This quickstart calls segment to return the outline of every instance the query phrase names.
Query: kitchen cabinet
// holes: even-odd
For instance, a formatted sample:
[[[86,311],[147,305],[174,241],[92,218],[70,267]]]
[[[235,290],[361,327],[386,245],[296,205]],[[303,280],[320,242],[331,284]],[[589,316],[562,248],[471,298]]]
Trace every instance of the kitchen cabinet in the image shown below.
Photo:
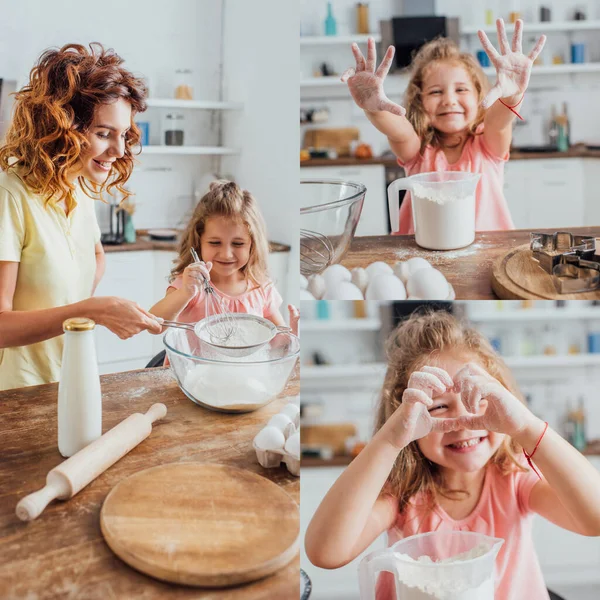
[[[305,536],[309,522],[326,493],[343,471],[344,467],[327,467],[325,468],[303,468],[301,474],[301,495],[300,506],[301,522],[300,526],[301,554],[301,567],[310,577],[312,584],[311,600],[358,600],[359,595],[358,572],[358,567],[362,558],[371,552],[387,547],[387,535],[383,535],[373,542],[362,554],[347,565],[338,569],[332,570],[321,569],[311,564],[306,555],[304,544]]]
[[[584,169],[584,160],[600,165],[596,159],[558,158],[554,159],[533,159],[508,161],[505,167],[505,183],[504,192],[516,229],[532,229],[551,228],[562,229],[593,224],[586,220],[586,209],[594,203],[585,192],[589,187],[585,182],[585,175],[590,173],[593,169]]]
[[[331,179],[355,182],[365,185],[366,189],[366,194],[360,219],[356,232],[356,236],[379,235],[389,234],[388,220],[387,195],[385,180],[385,169],[383,165],[375,165],[308,167],[301,167],[301,179]]]

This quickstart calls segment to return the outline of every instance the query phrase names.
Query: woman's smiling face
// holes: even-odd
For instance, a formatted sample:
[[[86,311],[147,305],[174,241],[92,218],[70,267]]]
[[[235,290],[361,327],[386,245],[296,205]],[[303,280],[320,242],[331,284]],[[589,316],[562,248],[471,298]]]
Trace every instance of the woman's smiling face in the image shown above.
[[[96,109],[93,121],[85,136],[90,145],[80,157],[80,168],[76,176],[82,176],[91,181],[101,185],[105,183],[113,167],[115,161],[124,156],[125,150],[126,135],[131,126],[131,116],[132,112],[131,105],[121,97],[113,103],[99,105]]]

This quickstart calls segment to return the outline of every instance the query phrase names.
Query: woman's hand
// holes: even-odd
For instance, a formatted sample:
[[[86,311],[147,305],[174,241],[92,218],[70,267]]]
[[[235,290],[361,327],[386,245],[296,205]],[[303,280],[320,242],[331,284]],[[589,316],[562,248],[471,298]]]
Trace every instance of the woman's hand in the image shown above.
[[[503,20],[499,18],[496,22],[500,53],[498,53],[483,30],[479,30],[478,35],[482,45],[497,73],[497,80],[495,84],[483,100],[482,105],[485,109],[489,107],[500,98],[510,98],[514,104],[519,101],[527,88],[533,63],[542,50],[547,36],[542,35],[527,57],[522,51],[522,43],[523,21],[519,19],[515,24],[515,28],[512,40],[512,50],[509,45]]]
[[[294,305],[290,304],[287,306],[289,313],[289,322],[292,333],[296,336],[298,336],[300,313],[298,309]]]
[[[199,262],[189,264],[184,270],[182,276],[182,283],[181,290],[188,296],[192,298],[198,294],[200,287],[204,282],[205,280],[210,281],[210,271],[212,267],[212,262],[205,263],[201,261]]]
[[[460,394],[462,402],[471,415],[464,415],[458,418],[462,428],[473,430],[486,430],[506,434],[512,437],[516,436],[526,428],[538,420],[521,401],[512,394],[499,382],[477,364],[469,363],[457,372],[454,378],[454,391]],[[480,414],[482,408],[486,408],[484,412]]]
[[[439,367],[423,366],[420,371],[413,372],[409,379],[408,385],[403,394],[401,404],[384,426],[389,429],[390,436],[389,441],[399,449],[403,448],[411,442],[426,436],[433,431],[440,432],[446,432],[460,429],[461,425],[457,419],[432,417],[426,408],[434,404],[432,399],[453,388],[454,382],[448,373]]]
[[[393,46],[389,47],[379,67],[375,71],[376,61],[376,52],[374,39],[369,37],[367,57],[366,61],[356,43],[352,44],[352,49],[356,62],[356,67],[347,69],[341,76],[341,80],[348,83],[349,90],[356,104],[365,111],[372,112],[386,111],[399,116],[403,116],[407,113],[404,108],[390,101],[383,90],[383,83],[392,63],[395,50]]]
[[[153,334],[160,334],[162,330],[162,318],[156,317],[142,308],[137,303],[118,297],[92,297],[86,301],[86,313],[98,324],[107,328],[122,339],[127,339],[145,330]]]

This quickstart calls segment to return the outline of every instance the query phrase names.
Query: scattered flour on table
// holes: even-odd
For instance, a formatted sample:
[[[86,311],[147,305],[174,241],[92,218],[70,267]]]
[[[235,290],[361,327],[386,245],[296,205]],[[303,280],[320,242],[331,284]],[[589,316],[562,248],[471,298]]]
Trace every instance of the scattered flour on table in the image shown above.
[[[480,250],[485,246],[478,242],[461,249],[448,251],[436,251],[417,248],[401,248],[395,251],[395,255],[398,260],[406,260],[413,257],[421,257],[434,265],[442,262],[476,254]]]
[[[494,600],[494,587],[493,572],[489,574],[488,578],[475,587],[478,582],[471,582],[465,574],[461,575],[461,564],[456,564],[456,568],[446,570],[430,568],[418,568],[417,564],[442,564],[446,566],[475,558],[485,555],[490,549],[489,544],[480,544],[471,550],[440,561],[434,561],[428,556],[422,556],[415,560],[410,556],[398,553],[394,555],[404,561],[415,564],[415,570],[408,569],[405,565],[400,566],[401,575],[396,584],[400,591],[399,597],[403,600]]]

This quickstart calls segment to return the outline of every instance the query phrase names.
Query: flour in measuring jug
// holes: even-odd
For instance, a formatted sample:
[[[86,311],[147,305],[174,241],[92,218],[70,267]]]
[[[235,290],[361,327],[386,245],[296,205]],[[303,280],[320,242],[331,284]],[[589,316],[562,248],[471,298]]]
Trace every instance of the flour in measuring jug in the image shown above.
[[[480,544],[471,550],[440,561],[434,561],[428,556],[422,556],[415,560],[410,556],[402,554],[395,554],[398,558],[418,566],[419,564],[428,565],[444,565],[445,569],[427,568],[416,568],[412,570],[399,565],[401,576],[395,583],[400,591],[399,597],[403,600],[494,600],[494,582],[492,573],[483,581],[479,580],[473,581],[469,576],[472,572],[466,572],[465,567],[461,567],[461,562],[480,557],[489,552],[489,544]],[[447,568],[451,565],[456,568]]]
[[[459,195],[444,187],[434,188],[415,183],[411,191],[416,242],[420,246],[428,249],[441,250],[448,250],[467,246],[473,242],[475,231],[475,194],[465,195]]]

